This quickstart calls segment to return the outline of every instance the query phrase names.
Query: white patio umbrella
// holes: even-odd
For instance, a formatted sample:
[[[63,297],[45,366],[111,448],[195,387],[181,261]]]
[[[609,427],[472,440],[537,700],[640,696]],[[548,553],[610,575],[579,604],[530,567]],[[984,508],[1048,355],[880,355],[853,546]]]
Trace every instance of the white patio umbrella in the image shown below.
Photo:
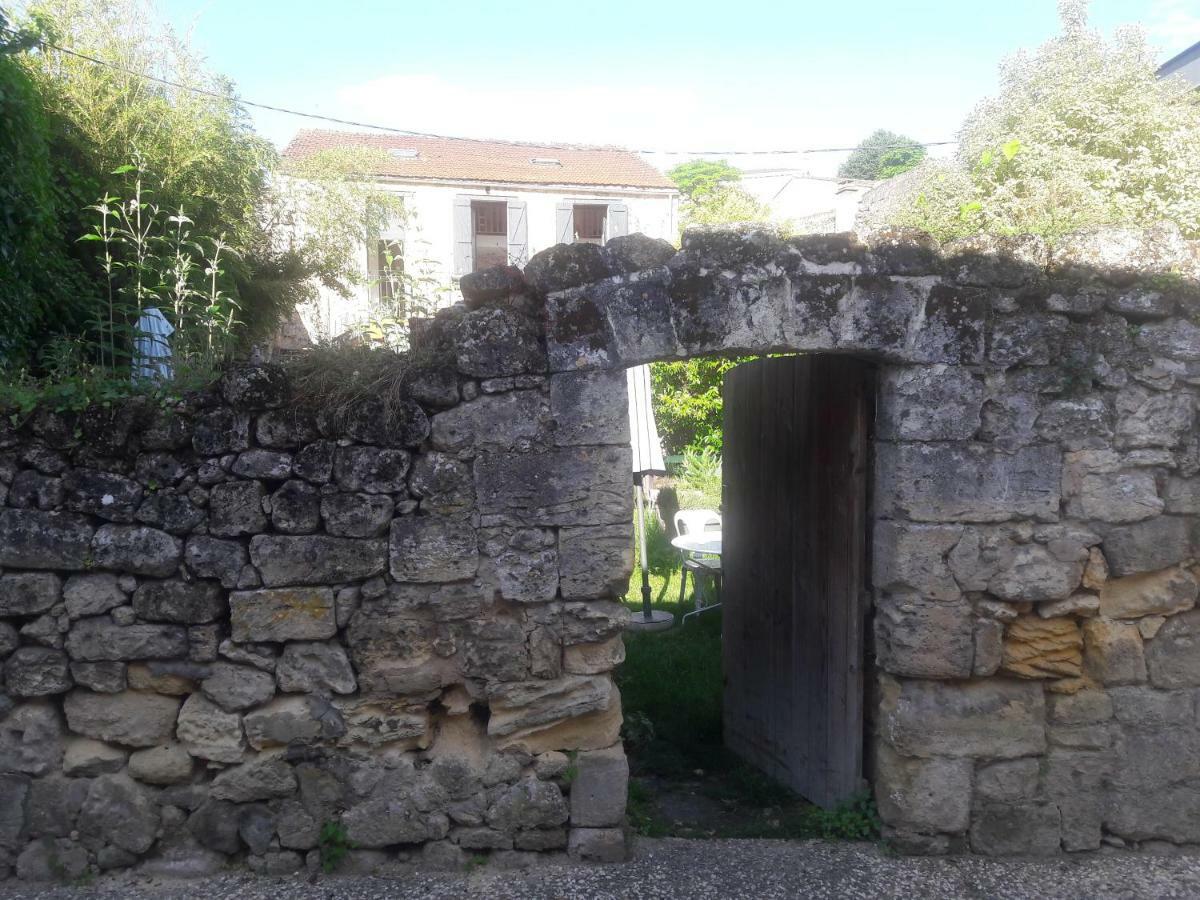
[[[649,585],[645,517],[645,476],[667,472],[653,410],[649,366],[643,365],[626,369],[632,457],[632,470],[635,486],[639,533],[643,608],[641,614],[634,614],[630,628],[653,630],[668,627],[673,623],[673,615],[664,611],[651,611],[651,589]]]

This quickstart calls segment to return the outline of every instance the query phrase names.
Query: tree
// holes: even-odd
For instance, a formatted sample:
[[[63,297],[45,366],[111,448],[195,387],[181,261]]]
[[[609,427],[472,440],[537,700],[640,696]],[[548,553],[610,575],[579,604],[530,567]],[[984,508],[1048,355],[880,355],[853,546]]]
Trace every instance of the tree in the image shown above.
[[[397,207],[398,199],[354,174],[379,170],[352,158],[309,164],[303,185],[283,172],[277,151],[254,130],[231,82],[207,68],[178,35],[157,20],[150,0],[40,0],[30,4],[22,27],[35,33],[38,52],[4,53],[0,59],[0,97],[5,123],[18,122],[22,128],[0,128],[0,163],[18,159],[27,179],[17,182],[25,220],[37,213],[43,219],[38,227],[23,227],[25,256],[50,260],[49,270],[10,267],[15,286],[0,274],[0,349],[3,365],[38,368],[38,355],[59,336],[95,343],[94,324],[103,286],[112,286],[95,243],[77,243],[93,227],[91,207],[103,196],[129,196],[128,164],[136,161],[149,204],[169,213],[185,212],[191,234],[221,241],[230,302],[239,310],[236,337],[243,343],[266,336],[297,304],[315,297],[320,283],[344,293],[362,277],[355,260],[360,244]],[[103,65],[57,50],[56,44],[111,64]],[[295,228],[299,209],[310,226],[303,234]],[[0,254],[11,254],[0,234]],[[23,312],[10,317],[9,306]]]
[[[677,165],[667,172],[667,177],[673,181],[686,199],[693,200],[711,194],[718,189],[740,181],[742,173],[739,169],[725,161],[694,160]]]
[[[712,191],[683,202],[681,210],[681,219],[685,228],[692,225],[711,226],[748,222],[764,222],[770,218],[770,208],[738,185],[727,184],[719,186]]]
[[[841,166],[838,171],[839,177],[872,180],[887,179],[917,166],[926,156],[926,149],[912,138],[879,128],[862,141]]]
[[[1001,65],[999,94],[981,103],[964,122],[957,157],[952,163],[930,167],[912,190],[902,194],[886,217],[891,224],[921,228],[942,239],[980,232],[999,234],[1030,233],[1053,238],[1086,227],[1109,224],[1141,225],[1173,221],[1187,236],[1200,237],[1200,96],[1181,78],[1159,79],[1155,59],[1139,30],[1122,29],[1109,41],[1087,26],[1087,0],[1061,0],[1062,33],[1032,53],[1020,52]]]
[[[744,359],[698,358],[680,362],[652,364],[651,377],[656,422],[666,451],[671,454],[678,454],[690,449],[720,452],[722,447],[723,408],[721,390],[724,374]]]

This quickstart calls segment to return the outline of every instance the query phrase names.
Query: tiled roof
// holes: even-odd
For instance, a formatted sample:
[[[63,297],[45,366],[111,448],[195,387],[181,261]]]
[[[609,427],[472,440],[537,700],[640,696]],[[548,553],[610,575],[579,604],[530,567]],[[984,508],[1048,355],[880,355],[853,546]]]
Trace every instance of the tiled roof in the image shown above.
[[[449,138],[411,137],[399,135],[348,132],[320,129],[304,129],[299,131],[283,152],[285,159],[301,159],[326,149],[374,148],[390,152],[385,160],[381,156],[379,171],[366,174],[403,179],[479,181],[523,184],[555,184],[674,189],[674,184],[634,152],[616,148],[531,144]]]

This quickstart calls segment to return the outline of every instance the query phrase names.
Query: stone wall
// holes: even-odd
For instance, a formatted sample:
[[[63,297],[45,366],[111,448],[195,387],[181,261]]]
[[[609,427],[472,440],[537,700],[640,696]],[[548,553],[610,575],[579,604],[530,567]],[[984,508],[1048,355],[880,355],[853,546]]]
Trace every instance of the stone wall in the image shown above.
[[[338,415],[292,394],[283,369],[243,366],[171,410],[135,405],[0,427],[0,869],[32,880],[138,865],[149,871],[197,872],[243,858],[256,871],[282,872],[317,863],[321,827],[339,822],[355,849],[351,865],[457,864],[481,852],[519,863],[531,852],[565,850],[582,859],[621,858],[627,773],[612,669],[622,660],[623,590],[631,568],[631,493],[623,366],[661,358],[782,350],[852,352],[881,364],[874,495],[874,787],[888,834],[903,850],[1047,853],[1117,844],[1200,843],[1199,613],[1195,606],[1200,456],[1195,419],[1200,376],[1196,247],[1165,231],[1077,235],[1052,252],[1031,238],[937,248],[920,236],[778,238],[755,231],[688,234],[681,252],[638,236],[544,251],[521,272],[498,268],[463,279],[465,302],[422,326],[404,387]]]

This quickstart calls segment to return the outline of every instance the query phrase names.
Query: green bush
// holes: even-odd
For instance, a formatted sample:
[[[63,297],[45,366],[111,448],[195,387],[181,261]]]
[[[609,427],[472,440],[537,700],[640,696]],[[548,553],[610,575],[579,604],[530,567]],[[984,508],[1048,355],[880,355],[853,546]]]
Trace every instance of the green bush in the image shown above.
[[[1087,0],[1062,0],[1062,33],[1033,52],[1021,52],[1001,65],[999,93],[980,104],[963,125],[956,160],[928,167],[913,189],[900,197],[892,210],[881,215],[888,224],[923,229],[943,240],[977,233],[1041,235],[1052,239],[1077,230],[1100,225],[1144,225],[1173,221],[1187,236],[1200,237],[1200,93],[1180,77],[1158,78],[1156,56],[1139,31],[1125,29],[1109,41],[1087,26]]]

